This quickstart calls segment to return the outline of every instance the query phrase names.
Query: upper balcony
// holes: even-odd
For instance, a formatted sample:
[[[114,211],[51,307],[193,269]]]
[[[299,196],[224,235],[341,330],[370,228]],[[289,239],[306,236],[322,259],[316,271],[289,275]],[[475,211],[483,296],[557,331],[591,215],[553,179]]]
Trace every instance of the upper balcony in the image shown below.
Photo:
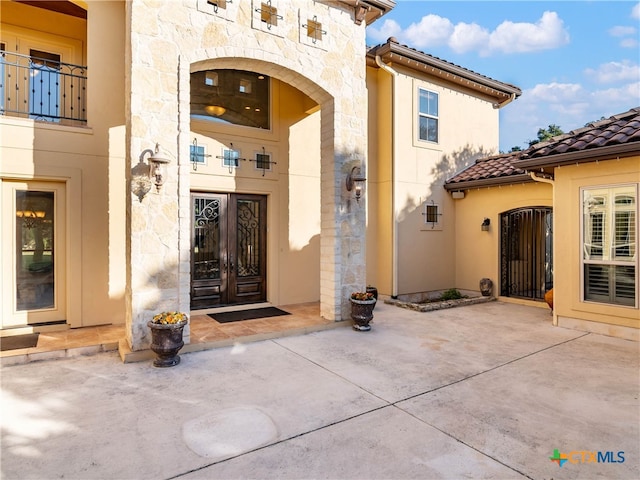
[[[32,55],[25,55],[6,51],[3,45],[0,54],[0,115],[11,116],[75,126],[84,126],[87,122],[86,94],[87,86],[87,67],[61,62],[58,55],[40,51],[31,51]]]

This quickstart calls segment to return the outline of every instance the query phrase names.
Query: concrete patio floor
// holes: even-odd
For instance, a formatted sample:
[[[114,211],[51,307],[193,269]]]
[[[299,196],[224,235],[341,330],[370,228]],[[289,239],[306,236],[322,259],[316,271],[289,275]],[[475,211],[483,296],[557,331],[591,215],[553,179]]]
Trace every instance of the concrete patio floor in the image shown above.
[[[577,478],[640,479],[640,386],[639,343],[552,326],[548,310],[498,302],[424,313],[378,304],[371,333],[340,328],[184,354],[180,366],[166,369],[152,368],[150,361],[124,364],[116,352],[5,366],[1,373],[1,475],[3,479],[83,479],[318,478],[339,479],[534,478],[573,479]],[[549,457],[566,459],[561,466]]]

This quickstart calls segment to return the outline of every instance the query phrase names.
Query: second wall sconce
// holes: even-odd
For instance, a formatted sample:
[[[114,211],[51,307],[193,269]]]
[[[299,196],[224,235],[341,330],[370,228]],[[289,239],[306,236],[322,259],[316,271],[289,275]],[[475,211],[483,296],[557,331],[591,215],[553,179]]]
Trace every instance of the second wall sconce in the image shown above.
[[[348,174],[346,180],[346,187],[349,192],[355,189],[355,198],[358,204],[361,197],[364,187],[366,181],[366,177],[362,173],[360,167],[354,166]]]
[[[489,231],[490,221],[490,219],[485,217],[481,225],[481,230],[484,231]]]
[[[145,155],[149,154],[148,163],[149,161],[149,176],[155,185],[157,192],[160,192],[161,186],[165,183],[167,176],[167,166],[171,160],[160,151],[160,145],[156,142],[155,151],[146,148],[140,155],[140,163],[144,162]]]

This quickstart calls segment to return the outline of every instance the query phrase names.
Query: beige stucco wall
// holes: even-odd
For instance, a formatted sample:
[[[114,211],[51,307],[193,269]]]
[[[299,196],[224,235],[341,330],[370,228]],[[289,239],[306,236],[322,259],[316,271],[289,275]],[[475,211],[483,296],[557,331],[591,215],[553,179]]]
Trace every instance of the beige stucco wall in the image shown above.
[[[580,187],[605,186],[640,183],[640,156],[628,158],[566,166],[555,169],[556,206],[554,213],[556,255],[555,260],[554,302],[555,313],[559,325],[598,331],[602,333],[639,339],[638,330],[640,326],[640,309],[632,307],[622,307],[583,301],[580,270],[581,266],[581,243],[580,222],[581,212]]]
[[[318,301],[320,296],[320,252],[319,248],[320,220],[320,112],[313,108],[314,103],[300,91],[275,79],[271,83],[272,132],[263,132],[251,129],[193,120],[191,124],[192,135],[208,154],[206,165],[198,165],[196,170],[191,171],[191,190],[197,192],[239,192],[266,195],[268,204],[267,261],[267,301],[282,305]],[[251,161],[240,161],[240,168],[230,171],[217,156],[232,143],[244,158],[252,158],[263,149],[276,163],[263,174]]]
[[[527,183],[495,187],[467,190],[463,199],[453,200],[455,209],[455,229],[456,233],[455,250],[455,287],[462,289],[479,292],[479,280],[485,277],[491,279],[494,285],[493,294],[497,297],[500,293],[500,214],[515,209],[525,207],[552,206],[553,194],[551,185],[544,183]],[[485,218],[490,218],[490,226],[488,231],[481,231],[481,224]]]
[[[73,327],[124,322],[124,283],[125,278],[124,235],[124,85],[124,2],[92,2],[87,21],[12,2],[1,2],[3,30],[42,40],[55,51],[56,35],[62,35],[61,44],[80,45],[71,58],[63,57],[62,61],[88,65],[87,114],[87,127],[69,127],[6,116],[1,117],[0,177],[3,181],[20,180],[47,180],[66,184],[67,209],[66,230],[66,320]],[[3,28],[5,21],[12,24],[8,29]]]
[[[377,196],[376,210],[369,213],[368,243],[375,246],[375,254],[368,255],[375,261],[368,265],[367,278],[377,286],[382,294],[399,295],[457,287],[454,270],[456,233],[454,219],[454,206],[450,197],[443,189],[445,180],[478,158],[497,152],[498,142],[498,110],[493,108],[494,101],[482,95],[399,66],[392,65],[395,76],[374,67],[368,69],[369,104],[377,104],[378,113],[370,116],[369,135],[372,140],[370,150],[370,194]],[[439,94],[439,143],[420,141],[417,137],[417,97],[419,87]],[[440,225],[425,224],[424,205],[433,201],[442,213]]]

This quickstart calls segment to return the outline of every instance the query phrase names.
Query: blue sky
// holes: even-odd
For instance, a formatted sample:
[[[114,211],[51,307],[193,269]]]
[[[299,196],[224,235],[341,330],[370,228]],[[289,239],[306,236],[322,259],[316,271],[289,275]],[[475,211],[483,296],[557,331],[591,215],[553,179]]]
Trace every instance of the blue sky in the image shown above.
[[[454,1],[421,1],[399,0],[392,11],[367,28],[367,45],[385,43],[388,37],[393,36],[401,43],[498,80],[518,86],[523,92],[521,97],[500,111],[500,151],[508,151],[514,146],[528,147],[528,140],[535,139],[539,128],[546,128],[551,124],[559,125],[565,132],[584,126],[588,122],[623,112],[640,105],[640,1]]]

